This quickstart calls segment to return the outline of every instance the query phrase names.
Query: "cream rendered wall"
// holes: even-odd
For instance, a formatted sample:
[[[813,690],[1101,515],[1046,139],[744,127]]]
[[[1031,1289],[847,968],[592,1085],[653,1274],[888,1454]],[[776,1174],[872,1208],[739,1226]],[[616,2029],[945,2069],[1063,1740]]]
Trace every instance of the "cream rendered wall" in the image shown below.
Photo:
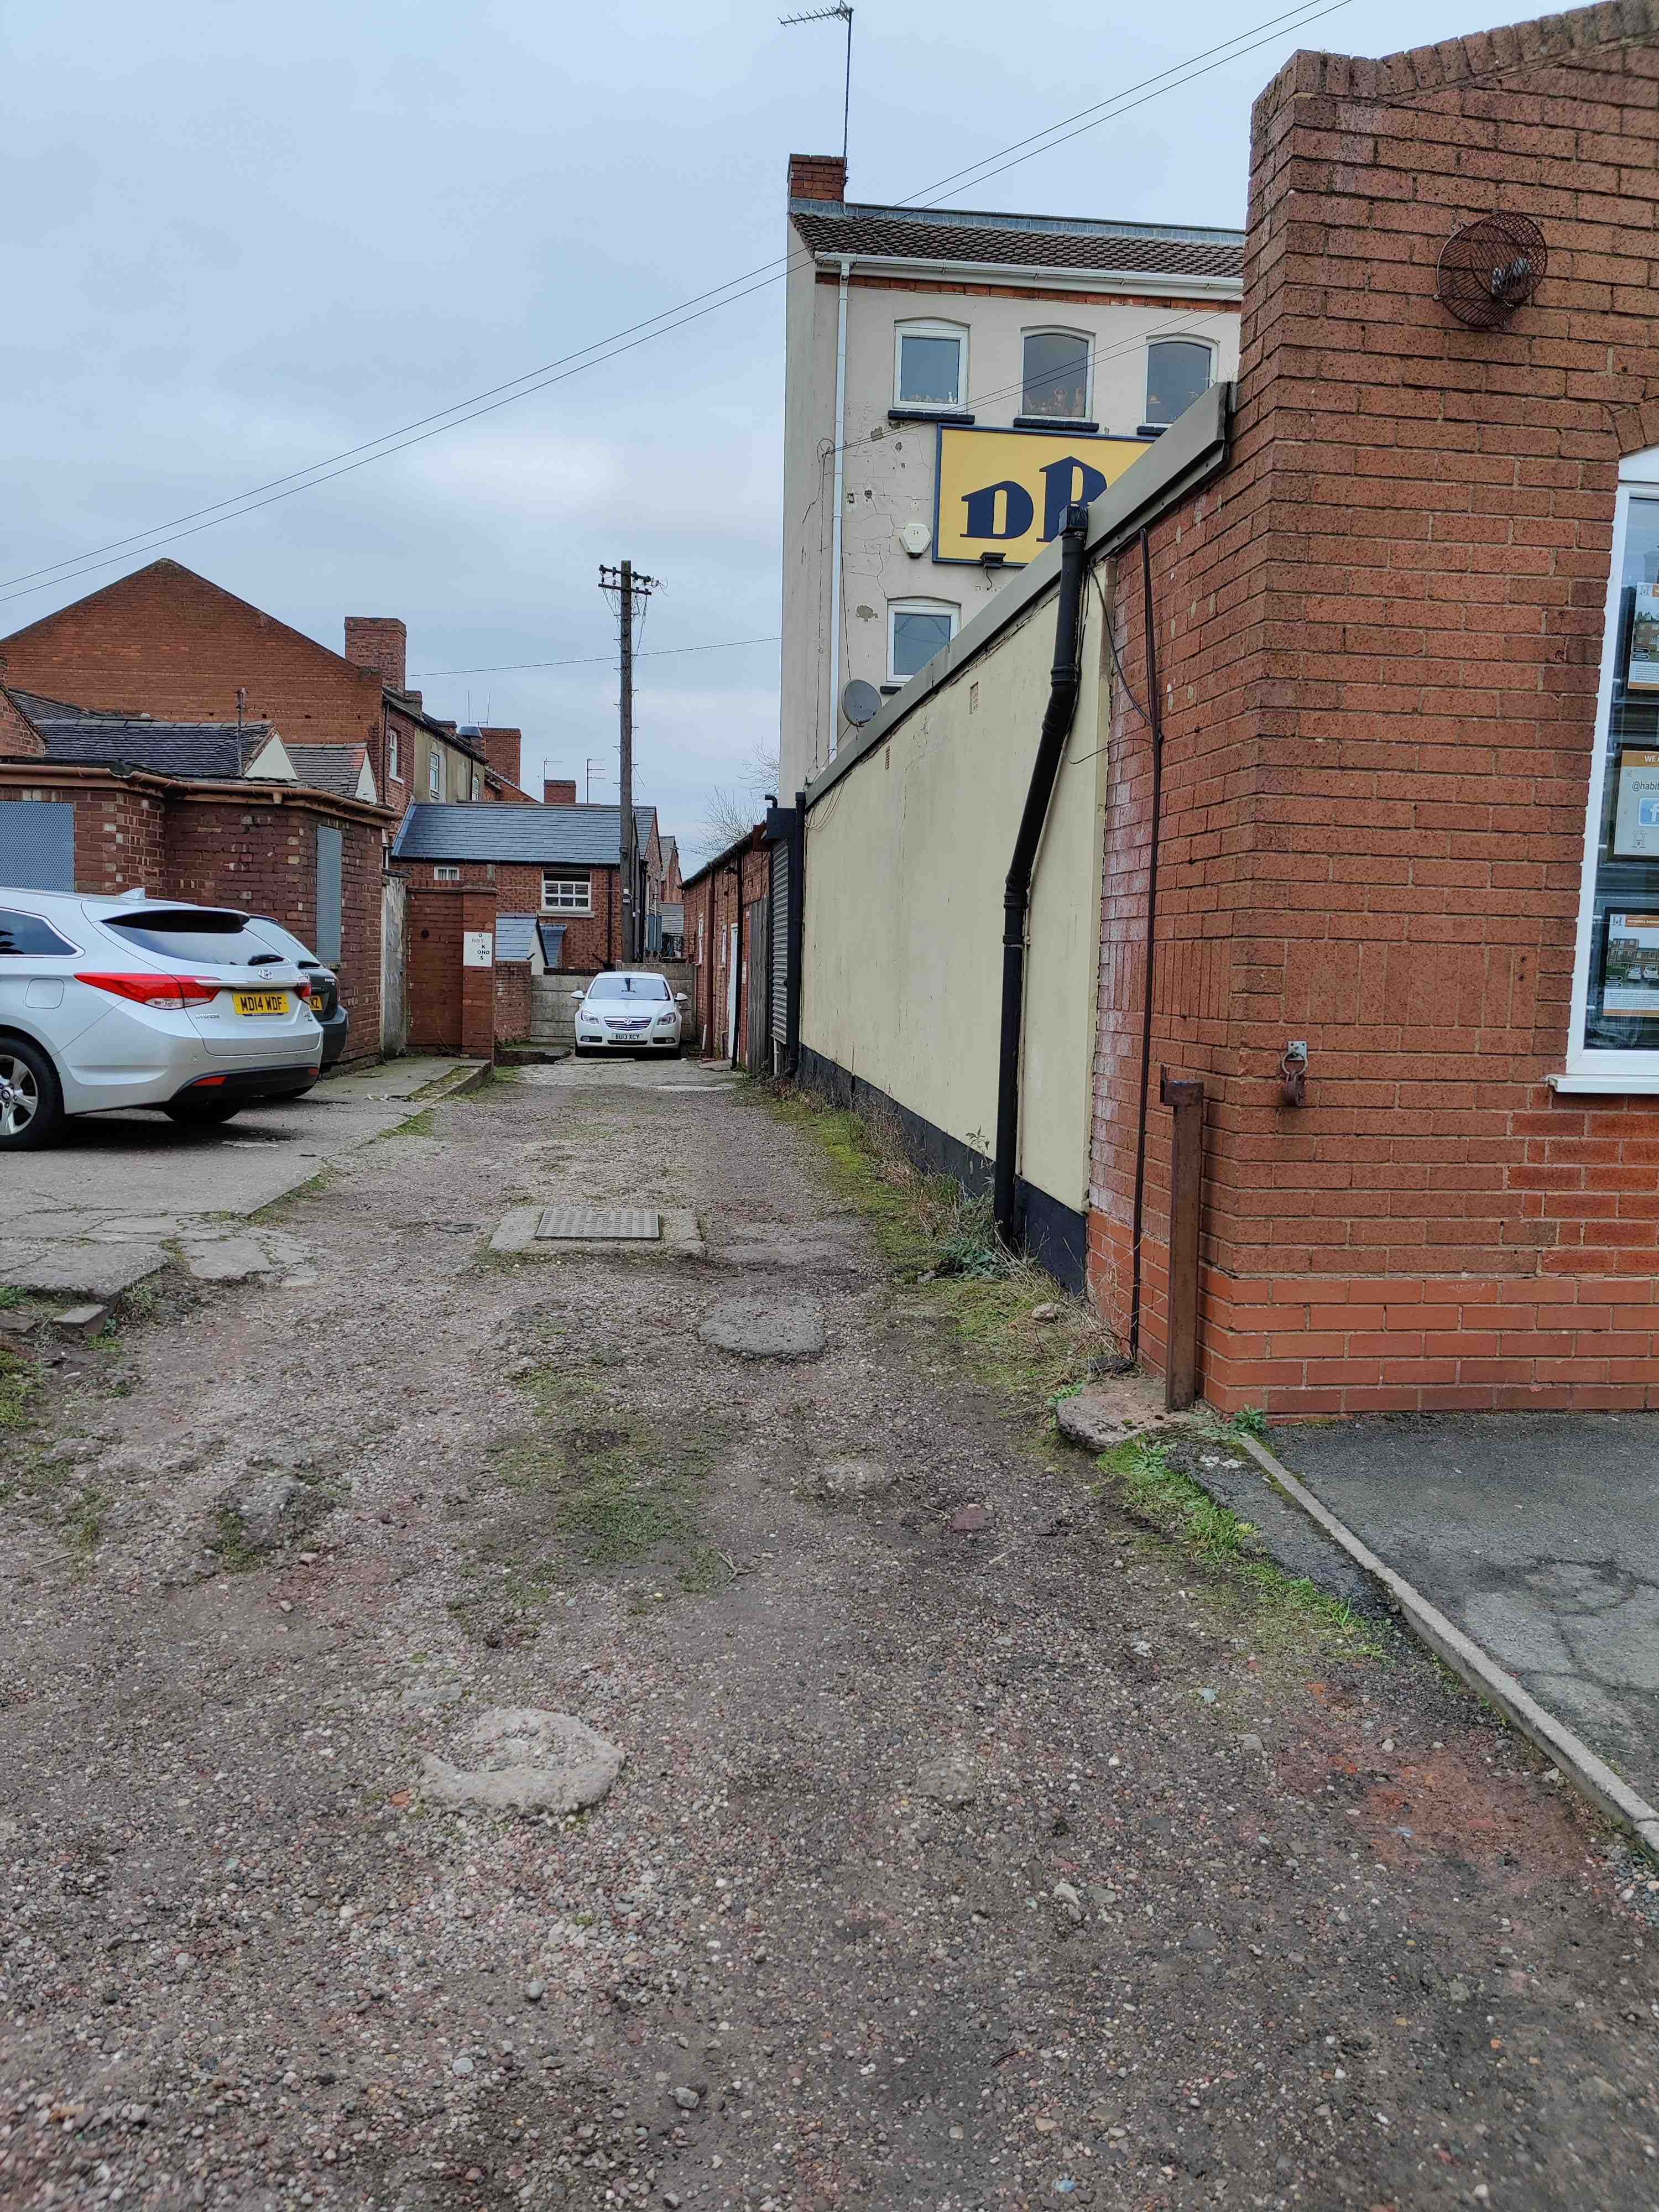
[[[1003,886],[1048,692],[1057,599],[1054,591],[894,729],[885,742],[830,790],[807,817],[802,1042],[988,1158],[994,1141],[999,1048]],[[1079,708],[1040,851],[1030,922],[1019,1171],[1039,1188],[1078,1212],[1086,1209],[1105,757],[1099,672],[1097,600],[1088,598]]]
[[[843,617],[841,662],[834,684],[839,744],[849,732],[839,715],[839,696],[849,678],[886,683],[888,610],[893,599],[928,599],[955,605],[963,625],[1017,569],[994,574],[906,554],[897,533],[912,519],[933,526],[936,432],[930,423],[891,424],[896,326],[912,320],[951,323],[968,331],[967,405],[979,426],[1008,428],[1022,410],[1023,337],[1029,330],[1060,329],[1084,333],[1094,347],[1090,414],[1103,432],[1133,436],[1144,417],[1148,345],[1156,337],[1207,339],[1215,344],[1218,381],[1237,376],[1239,313],[1224,301],[1207,309],[1158,297],[1125,305],[1094,300],[991,296],[948,288],[900,289],[875,280],[854,261],[848,295],[843,511]],[[791,224],[786,350],[786,428],[781,757],[782,791],[791,793],[828,764],[830,591],[837,290],[832,265],[814,264]]]

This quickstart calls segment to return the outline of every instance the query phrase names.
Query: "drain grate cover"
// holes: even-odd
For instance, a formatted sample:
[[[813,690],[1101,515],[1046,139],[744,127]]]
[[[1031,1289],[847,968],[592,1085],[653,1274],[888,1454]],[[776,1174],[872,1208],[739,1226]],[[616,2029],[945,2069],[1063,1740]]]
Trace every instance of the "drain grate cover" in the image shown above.
[[[621,1208],[601,1209],[568,1205],[546,1208],[535,1233],[538,1239],[599,1241],[655,1241],[660,1238],[660,1217],[655,1210]]]

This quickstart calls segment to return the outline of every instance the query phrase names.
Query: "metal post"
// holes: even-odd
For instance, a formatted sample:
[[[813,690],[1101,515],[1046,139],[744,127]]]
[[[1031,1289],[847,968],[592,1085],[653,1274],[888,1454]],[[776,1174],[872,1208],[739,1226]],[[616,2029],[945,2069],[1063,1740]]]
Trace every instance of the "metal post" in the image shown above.
[[[631,562],[624,559],[620,567],[621,671],[620,697],[620,840],[623,960],[630,966],[638,957],[635,939],[635,824],[633,805],[633,573]]]
[[[1166,1069],[1161,1071],[1160,1101],[1172,1109],[1165,1380],[1166,1411],[1181,1411],[1193,1405],[1197,1395],[1200,1240],[1203,1165],[1204,1085],[1201,1080],[1171,1079]]]

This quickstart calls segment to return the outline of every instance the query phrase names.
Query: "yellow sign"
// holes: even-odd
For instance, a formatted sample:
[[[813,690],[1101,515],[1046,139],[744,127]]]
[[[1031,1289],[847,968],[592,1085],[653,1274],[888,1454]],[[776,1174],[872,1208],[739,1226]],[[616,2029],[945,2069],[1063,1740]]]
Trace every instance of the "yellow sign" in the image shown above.
[[[938,431],[933,560],[941,563],[978,563],[986,552],[1000,553],[1008,565],[1024,565],[1060,532],[1067,505],[1094,501],[1147,449],[1151,441],[1062,432],[985,429],[939,425]]]

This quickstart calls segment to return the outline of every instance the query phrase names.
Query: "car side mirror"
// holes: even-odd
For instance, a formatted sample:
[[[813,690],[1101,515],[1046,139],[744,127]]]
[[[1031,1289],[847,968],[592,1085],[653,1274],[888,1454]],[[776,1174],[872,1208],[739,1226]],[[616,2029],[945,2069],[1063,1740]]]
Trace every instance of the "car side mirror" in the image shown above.
[[[675,1002],[678,1006],[684,1006],[689,1004],[688,994],[683,993],[676,994]]]
[[[572,991],[568,994],[573,1002],[580,1003],[586,994],[580,991]]]

